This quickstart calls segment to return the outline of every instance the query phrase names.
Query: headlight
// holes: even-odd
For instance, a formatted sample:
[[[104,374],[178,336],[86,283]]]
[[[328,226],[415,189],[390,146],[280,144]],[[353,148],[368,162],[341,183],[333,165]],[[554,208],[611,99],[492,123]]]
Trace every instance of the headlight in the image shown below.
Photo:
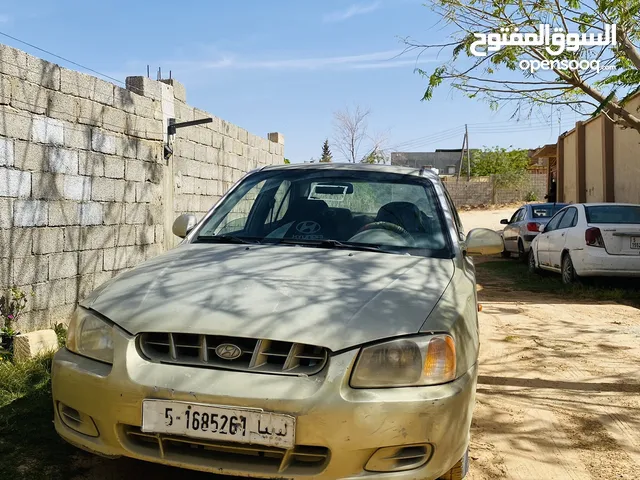
[[[66,347],[72,352],[103,362],[113,364],[113,326],[98,318],[82,307],[78,307],[74,313],[68,328]]]
[[[456,375],[456,363],[455,340],[449,335],[445,334],[395,340],[367,347],[361,351],[352,375],[351,384],[352,388],[374,388],[436,385],[454,380]]]

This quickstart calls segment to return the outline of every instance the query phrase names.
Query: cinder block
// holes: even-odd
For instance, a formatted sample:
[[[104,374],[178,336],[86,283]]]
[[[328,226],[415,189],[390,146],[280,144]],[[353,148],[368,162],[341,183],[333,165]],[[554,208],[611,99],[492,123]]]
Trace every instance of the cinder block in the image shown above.
[[[4,75],[0,74],[0,105],[9,105],[11,101],[11,89],[12,88],[11,81],[11,77]]]
[[[224,126],[225,134],[233,139],[237,139],[238,137],[238,128],[236,125],[229,122],[225,122]]]
[[[114,85],[110,83],[92,76],[79,72],[62,68],[61,71],[61,91],[78,97],[87,98],[106,105],[114,106]]]
[[[115,225],[119,224],[124,223],[125,219],[125,211],[124,204],[119,202],[120,197],[116,197],[119,203],[109,203],[104,206],[104,214],[103,223],[106,225]]]
[[[98,225],[102,224],[103,212],[103,208],[101,204],[97,203],[87,203],[80,203],[80,225]]]
[[[17,335],[14,340],[14,358],[16,362],[24,362],[36,357],[50,352],[54,352],[58,350],[58,338],[56,332],[51,329],[46,330],[39,330],[23,334]]]
[[[116,228],[116,246],[128,246],[136,244],[136,225],[121,225]]]
[[[64,147],[85,150],[91,150],[92,142],[92,134],[91,127],[86,125],[76,124],[71,125],[65,124]]]
[[[159,142],[151,142],[143,140],[138,140],[136,154],[137,152],[137,159],[144,161],[150,162],[154,162],[162,160],[162,144]]]
[[[46,201],[36,200],[15,200],[13,207],[13,225],[17,227],[42,226],[47,225],[48,219],[48,205]]]
[[[7,257],[6,259],[0,258],[0,287],[4,288],[5,287],[12,286],[11,268],[12,262]]]
[[[211,146],[219,150],[223,148],[223,137],[220,133],[214,132],[212,136],[212,141]]]
[[[126,85],[127,89],[139,95],[156,100],[160,100],[162,95],[160,82],[152,80],[143,76],[132,76],[126,78]]]
[[[137,154],[137,144],[138,140],[127,135],[127,136],[116,137],[116,155],[123,157],[130,158],[136,158]]]
[[[0,258],[15,258],[28,257],[32,254],[33,238],[33,229],[23,228],[10,229],[0,229]]]
[[[125,207],[125,220],[127,224],[139,224],[154,225],[162,222],[162,211],[160,206],[145,204],[127,204]]]
[[[58,253],[49,256],[49,279],[59,279],[72,277],[78,274],[78,252],[66,252],[64,253]]]
[[[55,226],[78,225],[80,222],[80,207],[78,203],[66,201],[60,201],[56,202],[48,202],[49,206],[49,219],[48,224],[51,226]]]
[[[91,177],[77,176],[65,176],[64,181],[64,198],[72,200],[86,201],[91,199],[92,189],[92,181]],[[95,179],[100,181],[100,178]]]
[[[284,135],[278,132],[268,133],[268,140],[275,143],[280,144],[284,144]]]
[[[78,256],[79,262],[79,274],[83,275],[84,274],[97,272],[102,271],[104,259],[103,252],[102,250],[88,250],[79,252]]]
[[[148,245],[154,243],[155,237],[155,226],[136,226],[136,245]]]
[[[31,190],[31,173],[27,172],[0,167],[0,197],[10,197],[25,198],[30,196]]]
[[[173,91],[175,99],[186,103],[186,90],[183,84],[174,79],[163,79],[162,82],[173,87]]]
[[[195,119],[194,108],[181,101],[175,101],[174,104],[174,108],[176,121],[181,122],[191,121]]]
[[[30,83],[18,78],[12,79],[11,101],[11,105],[18,110],[25,110],[33,113],[42,115],[46,113],[48,104],[48,90],[37,85]]]
[[[12,76],[22,78],[26,78],[27,64],[27,54],[20,50],[4,45],[0,45],[0,72]]]
[[[224,136],[223,139],[223,148],[224,152],[229,153],[233,153],[234,149],[234,144],[235,140],[232,138],[228,136]]]
[[[135,246],[127,246],[125,247],[118,247],[104,250],[103,270],[110,271],[124,269],[130,266],[134,266],[138,262],[136,257],[139,250],[139,248]]]
[[[156,184],[160,184],[162,181],[164,172],[163,165],[155,163],[144,162],[145,176],[145,181],[150,182]]]
[[[116,201],[121,202],[131,203],[135,202],[135,186],[137,182],[133,182],[127,181],[116,180],[114,185],[115,189],[115,197]]]
[[[44,145],[20,141],[16,141],[14,147],[14,165],[21,170],[26,170],[39,171],[46,170],[46,157],[47,147]]]
[[[12,278],[12,282],[16,285],[28,285],[48,281],[49,256],[43,255],[39,255],[37,256],[33,256],[13,259]]]
[[[238,128],[237,131],[237,138],[240,142],[244,144],[248,144],[249,140],[248,139],[248,131],[242,128]]]
[[[79,156],[78,151],[61,148],[49,148],[47,152],[48,164],[48,171],[55,173],[60,173],[64,174],[77,175],[79,170]]]
[[[102,126],[107,130],[113,131],[119,133],[124,133],[126,128],[127,122],[126,112],[122,110],[109,107],[105,107],[102,112],[103,116]]]
[[[174,145],[175,155],[177,157],[181,157],[187,159],[195,159],[195,144],[185,139],[180,138],[176,140]]]
[[[120,179],[124,178],[125,167],[125,163],[123,159],[116,157],[105,157],[104,162],[104,176],[109,178]]]
[[[27,54],[27,59],[26,80],[52,90],[60,90],[61,74],[61,70],[58,65],[36,57]]]
[[[98,177],[93,179],[91,189],[91,199],[95,201],[106,201],[111,202],[116,201],[115,190],[115,180],[108,178],[104,178]]]
[[[125,179],[131,181],[145,182],[145,169],[143,161],[133,160],[126,160]]]
[[[32,123],[32,115],[25,111],[17,112],[12,108],[10,106],[0,105],[0,136],[23,140],[29,140],[31,135]]]
[[[136,183],[136,202],[143,203],[160,203],[160,188],[156,185],[152,183],[144,182]]]
[[[77,227],[68,227],[66,230],[64,247],[65,251],[76,251],[93,250],[112,247],[115,245],[114,234],[114,226],[101,226]]]
[[[77,111],[78,123],[98,127],[102,126],[103,117],[103,113],[105,106],[99,103],[86,99],[79,99],[76,100],[77,106]]]
[[[99,177],[104,176],[104,167],[106,156],[102,154],[93,152],[79,152],[79,173],[82,175],[98,176]]]
[[[60,252],[62,252],[64,248],[64,234],[62,228],[38,228],[33,231],[33,254],[39,255]]]
[[[166,131],[163,128],[163,124],[161,120],[146,119],[145,123],[146,127],[146,134],[144,138],[151,140],[161,141],[164,139]]]
[[[30,139],[32,142],[45,143],[56,145],[63,145],[64,141],[64,125],[62,121],[55,119],[44,117],[34,117],[32,122]]]
[[[95,151],[107,154],[116,154],[116,148],[117,140],[115,136],[106,133],[98,129],[94,129],[92,132],[92,149]]]
[[[162,225],[157,225],[154,227],[155,231],[155,243],[160,244],[164,243],[164,226]]]
[[[31,176],[32,185],[31,186],[31,197],[35,199],[50,200],[59,200],[63,198],[64,190],[64,175],[49,173],[44,172],[44,173],[33,172]]]
[[[152,99],[122,88],[116,86],[114,91],[115,97],[114,106],[128,113],[147,118],[162,118],[161,109],[161,102]]]

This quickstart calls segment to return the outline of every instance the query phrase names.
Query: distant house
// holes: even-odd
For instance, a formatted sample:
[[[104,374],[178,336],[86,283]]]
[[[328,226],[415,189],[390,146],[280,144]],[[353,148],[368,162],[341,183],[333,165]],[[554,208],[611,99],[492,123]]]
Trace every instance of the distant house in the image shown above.
[[[391,165],[434,168],[438,170],[441,175],[457,175],[460,168],[460,164],[462,156],[462,149],[436,149],[435,152],[391,152]],[[473,156],[473,150],[471,150],[471,156]]]

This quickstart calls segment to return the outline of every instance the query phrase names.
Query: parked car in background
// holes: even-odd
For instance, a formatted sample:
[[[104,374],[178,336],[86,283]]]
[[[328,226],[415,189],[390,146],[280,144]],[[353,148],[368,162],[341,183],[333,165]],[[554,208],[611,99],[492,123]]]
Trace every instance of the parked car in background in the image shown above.
[[[484,228],[464,232],[455,207],[437,175],[428,171],[396,166],[326,163],[264,167],[243,177],[199,223],[193,215],[182,215],[174,222],[173,233],[184,239],[179,246],[108,281],[81,302],[71,320],[66,347],[56,353],[51,371],[56,430],[68,442],[91,452],[111,457],[125,456],[172,466],[236,476],[281,479],[463,479],[468,471],[468,452],[478,370],[479,339],[475,271],[471,256],[501,253],[502,243],[498,233]]]
[[[581,277],[607,276],[612,277],[640,277],[640,205],[628,204],[605,203],[601,204],[579,204],[567,206],[553,216],[532,243],[529,258],[529,269],[533,272],[539,269],[561,273],[563,282],[569,284]]]
[[[517,253],[519,257],[522,261],[526,261],[530,249],[530,245],[533,240],[540,232],[540,226],[546,225],[552,216],[567,205],[563,203],[540,203],[536,204],[528,204],[524,205],[517,210],[510,219],[505,219],[501,220],[501,224],[505,225],[502,235],[504,244],[503,257],[510,258],[512,253]]]

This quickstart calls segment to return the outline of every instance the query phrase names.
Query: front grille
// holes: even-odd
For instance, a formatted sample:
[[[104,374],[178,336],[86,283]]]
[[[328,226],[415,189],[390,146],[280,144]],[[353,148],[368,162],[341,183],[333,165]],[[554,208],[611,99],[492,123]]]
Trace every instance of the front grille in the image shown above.
[[[284,473],[291,475],[314,475],[323,471],[329,462],[330,452],[326,447],[306,446],[296,446],[290,450],[265,446],[195,439],[179,436],[145,433],[138,427],[126,425],[124,431],[127,446],[140,454],[172,461],[186,462],[228,470],[271,474]]]
[[[254,339],[194,334],[162,333],[142,333],[139,338],[139,344],[142,352],[146,357],[155,362],[216,368],[263,373],[298,375],[313,375],[321,371],[327,362],[328,352],[322,347],[264,339]],[[223,348],[227,344],[234,354],[232,359],[223,358],[215,352],[219,347]]]

